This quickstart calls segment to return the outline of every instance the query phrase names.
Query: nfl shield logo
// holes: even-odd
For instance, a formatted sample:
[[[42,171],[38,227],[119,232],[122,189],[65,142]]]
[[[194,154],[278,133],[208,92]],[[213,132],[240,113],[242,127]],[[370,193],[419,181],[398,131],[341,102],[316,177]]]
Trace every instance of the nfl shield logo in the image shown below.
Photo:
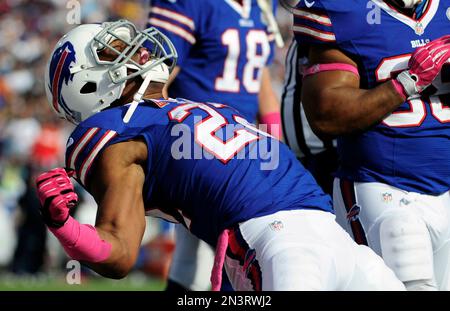
[[[274,231],[278,231],[282,230],[284,226],[282,222],[280,221],[274,221],[274,222],[270,224],[270,228]]]
[[[390,193],[384,193],[383,192],[382,197],[384,203],[387,203],[391,202],[393,198],[392,199],[392,194]]]
[[[415,27],[415,33],[420,36],[421,35],[424,33],[424,28],[422,23],[420,22],[418,22]]]

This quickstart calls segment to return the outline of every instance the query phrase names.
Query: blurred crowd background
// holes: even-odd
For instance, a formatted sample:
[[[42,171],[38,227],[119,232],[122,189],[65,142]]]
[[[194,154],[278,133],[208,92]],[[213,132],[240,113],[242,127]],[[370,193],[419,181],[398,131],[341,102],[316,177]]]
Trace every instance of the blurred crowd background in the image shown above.
[[[65,269],[66,258],[60,246],[47,231],[40,218],[38,209],[39,205],[34,186],[34,177],[41,172],[50,168],[64,165],[63,160],[66,140],[73,128],[69,123],[56,118],[48,106],[45,93],[44,76],[46,62],[57,40],[75,25],[68,22],[78,16],[69,16],[78,3],[81,9],[80,22],[99,22],[124,18],[134,21],[139,27],[145,27],[149,4],[147,0],[0,0],[0,284],[3,275],[19,275],[46,274]],[[169,254],[173,247],[169,242],[157,238],[162,231],[167,232],[167,226],[150,219],[142,254],[136,268],[158,277],[164,277],[169,260],[165,255]],[[276,50],[276,55],[272,70],[272,80],[276,90],[280,96],[284,74],[284,62],[287,48],[290,41],[292,18],[290,14],[280,7],[277,13],[277,19],[286,43],[284,48]],[[80,189],[81,201],[76,215],[83,223],[93,223],[96,209],[95,204],[89,196]]]

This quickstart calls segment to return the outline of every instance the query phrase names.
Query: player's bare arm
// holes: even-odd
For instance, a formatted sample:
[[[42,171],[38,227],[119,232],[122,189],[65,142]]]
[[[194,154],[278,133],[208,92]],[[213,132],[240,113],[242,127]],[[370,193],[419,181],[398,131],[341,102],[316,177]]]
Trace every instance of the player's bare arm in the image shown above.
[[[360,89],[360,81],[358,76],[348,71],[326,71],[313,75],[307,76],[304,81],[302,100],[306,114],[311,125],[316,134],[323,135],[340,135],[366,129],[372,125],[380,121],[405,101],[398,93],[390,82],[386,82],[371,90]],[[337,49],[316,47],[311,47],[309,54],[310,65],[329,63],[342,63],[358,67],[353,60]]]
[[[95,227],[85,224],[81,224],[69,214],[70,210],[76,205],[78,199],[69,176],[65,169],[58,168],[42,174],[36,180],[43,218],[49,229],[58,239],[68,255],[74,259],[84,262],[101,275],[112,278],[122,278],[128,274],[135,262],[145,227],[144,205],[142,195],[142,189],[145,177],[143,167],[147,157],[146,144],[138,140],[114,144],[106,148],[97,160],[90,177],[86,182],[86,186],[98,204],[98,211]]]
[[[258,94],[259,114],[259,119],[261,124],[267,124],[268,128],[268,132],[272,135],[280,139],[282,134],[281,125],[280,103],[273,89],[273,88],[270,76],[270,71],[268,67],[264,67],[262,71],[261,81],[261,85],[260,90]]]
[[[450,56],[450,36],[447,35],[437,39],[415,50],[408,63],[408,68],[396,76],[370,90],[360,89],[358,74],[345,70],[320,71],[315,74],[306,76],[304,82],[303,102],[312,127],[319,135],[339,135],[364,130],[377,123],[393,111],[409,97],[418,95],[433,82]],[[356,63],[337,49],[312,47],[309,52],[310,65],[317,65],[335,63],[349,65],[357,69]]]
[[[270,76],[270,71],[268,67],[265,67],[262,71],[261,83],[261,87],[258,95],[259,107],[259,114],[262,116],[271,113],[278,112],[279,114],[280,109],[280,105],[276,95],[273,88]]]
[[[108,259],[99,263],[87,263],[90,267],[101,275],[113,278],[121,278],[127,275],[135,263],[145,227],[145,213],[142,192],[145,177],[143,165],[145,165],[147,157],[147,148],[145,143],[141,141],[129,141],[112,145],[105,150],[99,159],[89,183],[89,189],[98,204],[98,209],[96,221],[96,228],[101,238],[111,244],[111,252]]]

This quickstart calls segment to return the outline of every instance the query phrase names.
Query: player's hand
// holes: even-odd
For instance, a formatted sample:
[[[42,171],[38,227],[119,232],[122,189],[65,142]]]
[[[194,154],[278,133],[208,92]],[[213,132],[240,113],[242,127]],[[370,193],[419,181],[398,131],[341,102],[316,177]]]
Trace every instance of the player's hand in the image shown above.
[[[41,207],[41,213],[44,219],[44,222],[50,227],[57,228],[63,226],[69,217],[70,209],[74,207],[78,201],[78,197],[74,190],[73,185],[65,169],[61,168],[57,168],[49,171],[38,176],[36,180],[37,189]]]
[[[432,83],[440,72],[443,65],[447,62],[450,57],[450,35],[446,35],[429,43],[424,46],[417,49],[412,55],[408,63],[409,69],[402,72],[396,78],[398,82],[402,85],[407,97],[414,95],[419,94]]]

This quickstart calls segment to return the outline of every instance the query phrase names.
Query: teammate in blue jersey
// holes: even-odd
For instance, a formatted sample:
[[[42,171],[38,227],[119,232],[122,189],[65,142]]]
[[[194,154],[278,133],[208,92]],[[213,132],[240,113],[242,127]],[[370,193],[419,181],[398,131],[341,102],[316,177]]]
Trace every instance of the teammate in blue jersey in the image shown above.
[[[50,105],[58,115],[78,124],[68,141],[66,156],[67,171],[58,167],[37,177],[37,186],[45,222],[71,257],[84,262],[101,275],[116,278],[124,277],[134,265],[145,226],[144,216],[148,214],[182,223],[196,236],[217,248],[216,259],[212,275],[213,290],[219,288],[223,264],[235,290],[367,290],[371,289],[402,290],[403,285],[377,255],[366,246],[357,245],[334,220],[330,199],[317,185],[312,177],[299,163],[287,147],[271,136],[252,127],[236,110],[217,103],[202,103],[181,99],[163,99],[162,90],[169,77],[176,53],[170,41],[155,28],[140,32],[130,22],[120,21],[112,23],[80,25],[59,40],[48,65],[45,82]],[[69,215],[70,209],[76,204],[77,198],[68,175],[72,176],[93,195],[98,205],[96,227],[81,224]],[[153,46],[150,51],[143,46]]]
[[[309,67],[305,71],[303,103],[312,126],[319,135],[339,135],[338,146],[340,165],[334,185],[334,202],[338,220],[343,226],[350,227],[357,242],[372,247],[396,273],[409,289],[416,290],[450,289],[449,278],[450,240],[450,180],[449,143],[450,115],[447,101],[449,93],[448,68],[445,64],[450,56],[450,27],[447,1],[431,0],[402,0],[390,1],[374,0],[370,2],[318,0],[300,2],[294,10],[294,33],[303,51],[309,58]]]
[[[195,101],[214,101],[228,105],[238,110],[248,120],[253,123],[258,122],[267,126],[267,131],[277,137],[281,136],[280,125],[281,121],[279,102],[272,88],[269,68],[274,56],[274,40],[280,47],[283,43],[273,13],[277,1],[267,0],[202,0],[198,1],[184,0],[173,1],[161,0],[152,0],[149,17],[149,24],[167,35],[178,51],[178,62],[171,75],[168,92],[170,97],[179,98],[188,98]],[[209,286],[208,276],[213,262],[213,251],[207,246],[191,235],[181,226],[176,226],[176,246],[169,275],[168,290],[176,290],[179,286],[192,290],[207,290]]]
[[[152,0],[149,18],[149,26],[155,27],[167,35],[177,49],[178,55],[177,67],[172,74],[169,95],[184,98],[191,98],[197,101],[214,101],[223,103],[237,109],[247,119],[253,122],[257,121],[258,114],[264,120],[269,113],[279,113],[279,105],[271,86],[269,66],[272,62],[274,54],[274,39],[282,46],[282,39],[273,16],[273,11],[276,6],[276,1],[261,0],[201,0],[197,1],[181,0],[176,1]],[[259,3],[268,3],[262,11]]]

